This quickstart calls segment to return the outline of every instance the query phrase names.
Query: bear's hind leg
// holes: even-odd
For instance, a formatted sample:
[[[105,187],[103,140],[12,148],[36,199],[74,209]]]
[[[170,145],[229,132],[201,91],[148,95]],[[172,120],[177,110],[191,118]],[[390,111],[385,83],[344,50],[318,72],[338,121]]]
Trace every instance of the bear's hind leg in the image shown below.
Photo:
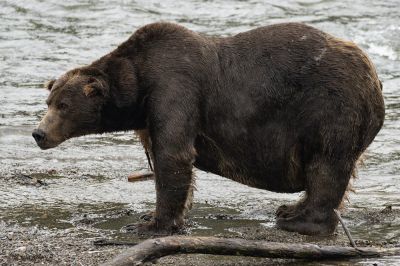
[[[306,205],[306,199],[307,199],[306,195],[301,199],[297,202],[298,203],[287,205],[285,204],[278,207],[275,214],[276,214],[277,218],[288,218],[293,216],[296,215],[296,212],[301,209]]]
[[[316,157],[306,168],[306,176],[307,180],[306,195],[300,204],[286,210],[282,206],[277,219],[277,226],[283,230],[292,231],[308,235],[328,235],[333,233],[337,225],[338,221],[333,210],[339,207],[345,194],[353,170],[354,162],[321,158]]]

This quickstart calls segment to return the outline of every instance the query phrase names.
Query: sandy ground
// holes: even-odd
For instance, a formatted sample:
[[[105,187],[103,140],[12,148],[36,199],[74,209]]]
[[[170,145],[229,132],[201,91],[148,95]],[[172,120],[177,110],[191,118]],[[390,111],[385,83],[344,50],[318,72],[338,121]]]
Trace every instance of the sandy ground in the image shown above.
[[[96,246],[93,242],[99,239],[113,239],[129,241],[141,241],[134,235],[116,230],[100,229],[95,227],[96,220],[84,215],[76,222],[74,227],[63,229],[50,229],[39,226],[27,226],[19,225],[12,221],[0,221],[0,265],[95,265],[104,262],[123,251],[130,246]],[[251,223],[247,227],[245,222],[231,230],[223,230],[219,233],[211,230],[208,234],[192,230],[192,235],[216,235],[222,237],[238,237],[249,239],[294,243],[315,243],[323,245],[333,245],[348,246],[349,242],[342,228],[338,228],[336,234],[330,237],[313,237],[300,235],[279,230],[272,226],[266,226],[261,223]],[[297,264],[306,265],[312,265],[316,262],[285,260],[222,256],[198,255],[178,255],[161,258],[156,264],[163,265],[264,265],[268,264],[279,265]],[[350,228],[355,228],[359,225],[364,228],[370,228],[372,234],[366,238],[374,239],[373,230],[382,230],[382,225],[398,228],[399,224],[400,209],[386,209],[366,211],[354,210],[348,210],[344,215],[345,220],[349,222]],[[355,234],[356,243],[360,246],[393,247],[400,247],[400,240],[395,237],[390,240],[362,240]],[[230,226],[231,221],[237,219],[233,216],[223,214],[204,217],[222,226]],[[322,265],[352,265],[359,261],[324,261]],[[382,260],[365,260],[361,263],[368,265],[390,264],[390,259]],[[127,217],[137,218],[136,214],[132,215],[129,211],[121,211],[116,214],[114,210],[114,215],[123,220]],[[378,229],[374,229],[378,223],[380,225]]]

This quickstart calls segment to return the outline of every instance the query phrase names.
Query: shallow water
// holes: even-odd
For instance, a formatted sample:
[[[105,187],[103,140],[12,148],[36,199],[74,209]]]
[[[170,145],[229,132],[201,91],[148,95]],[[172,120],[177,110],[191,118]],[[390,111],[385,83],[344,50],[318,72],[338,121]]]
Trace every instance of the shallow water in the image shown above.
[[[400,2],[396,0],[379,1],[363,0],[335,1],[331,0],[263,1],[259,0],[245,1],[222,0],[218,1],[126,1],[122,0],[102,1],[16,1],[2,0],[0,4],[0,208],[0,219],[17,221],[33,220],[40,224],[45,224],[46,219],[40,219],[32,212],[25,212],[27,206],[39,206],[43,209],[58,210],[49,213],[62,213],[62,218],[53,217],[54,227],[61,228],[72,224],[82,205],[90,212],[90,206],[116,206],[120,209],[129,209],[137,213],[153,209],[155,198],[153,181],[126,184],[126,177],[129,173],[147,168],[144,152],[131,132],[84,137],[68,141],[57,148],[47,151],[40,151],[30,134],[46,110],[45,100],[47,93],[42,87],[43,82],[58,76],[70,68],[89,63],[113,49],[139,27],[148,23],[161,20],[176,22],[196,31],[211,35],[230,35],[259,26],[288,21],[305,22],[339,37],[354,41],[368,53],[375,64],[383,84],[387,111],[384,127],[366,153],[365,166],[360,169],[359,176],[355,183],[356,194],[352,194],[350,207],[354,209],[373,209],[390,205],[400,208],[400,140],[398,136],[400,128]],[[296,200],[299,195],[278,194],[250,188],[204,172],[197,171],[197,190],[195,196],[196,212],[212,214],[229,210],[238,213],[237,223],[250,220],[256,220],[270,226],[273,222],[271,206],[275,206],[277,201]],[[389,228],[377,222],[374,234],[370,234],[367,227],[353,225],[357,237],[367,239],[400,239],[400,220],[399,216]],[[20,173],[34,175],[46,181],[49,185],[38,187],[19,183]],[[220,221],[203,226],[218,232],[222,223],[229,229],[233,226]],[[394,265],[400,261],[387,261]],[[56,170],[51,174],[46,174],[50,170]],[[368,261],[357,261],[362,264]]]

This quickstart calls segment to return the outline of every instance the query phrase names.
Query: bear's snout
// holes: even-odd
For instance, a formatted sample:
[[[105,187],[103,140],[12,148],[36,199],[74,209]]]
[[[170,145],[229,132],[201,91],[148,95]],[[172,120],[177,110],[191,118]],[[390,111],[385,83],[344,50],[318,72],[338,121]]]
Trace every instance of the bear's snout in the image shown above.
[[[42,147],[43,144],[45,139],[46,135],[44,131],[40,129],[34,129],[32,133],[32,135],[39,147]]]

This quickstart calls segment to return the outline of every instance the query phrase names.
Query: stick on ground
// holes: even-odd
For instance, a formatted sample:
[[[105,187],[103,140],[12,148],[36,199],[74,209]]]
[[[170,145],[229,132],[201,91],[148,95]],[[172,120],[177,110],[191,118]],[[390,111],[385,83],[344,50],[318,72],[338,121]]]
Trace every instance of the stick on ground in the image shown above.
[[[130,242],[114,240],[102,239],[98,239],[93,242],[93,245],[98,246],[120,246],[118,245],[125,246],[134,246],[138,244],[139,243],[134,242]]]
[[[133,182],[144,181],[152,179],[154,180],[154,173],[152,172],[147,172],[145,173],[135,173],[131,174],[128,178],[128,182]]]
[[[141,265],[146,262],[152,261],[165,256],[176,254],[191,254],[195,253],[221,255],[229,255],[248,256],[270,258],[301,259],[313,259],[317,260],[326,259],[352,258],[367,257],[377,257],[393,255],[400,255],[400,248],[384,249],[370,248],[361,248],[330,246],[322,246],[311,244],[293,244],[251,240],[237,239],[228,239],[212,237],[197,237],[175,236],[161,238],[149,239],[125,251],[113,259],[102,265],[120,266],[129,265]]]
[[[353,239],[350,233],[350,232],[344,222],[341,216],[339,211],[335,209],[334,210],[334,211],[344,230],[349,240],[351,245],[353,248],[357,248],[357,247],[354,240]]]

